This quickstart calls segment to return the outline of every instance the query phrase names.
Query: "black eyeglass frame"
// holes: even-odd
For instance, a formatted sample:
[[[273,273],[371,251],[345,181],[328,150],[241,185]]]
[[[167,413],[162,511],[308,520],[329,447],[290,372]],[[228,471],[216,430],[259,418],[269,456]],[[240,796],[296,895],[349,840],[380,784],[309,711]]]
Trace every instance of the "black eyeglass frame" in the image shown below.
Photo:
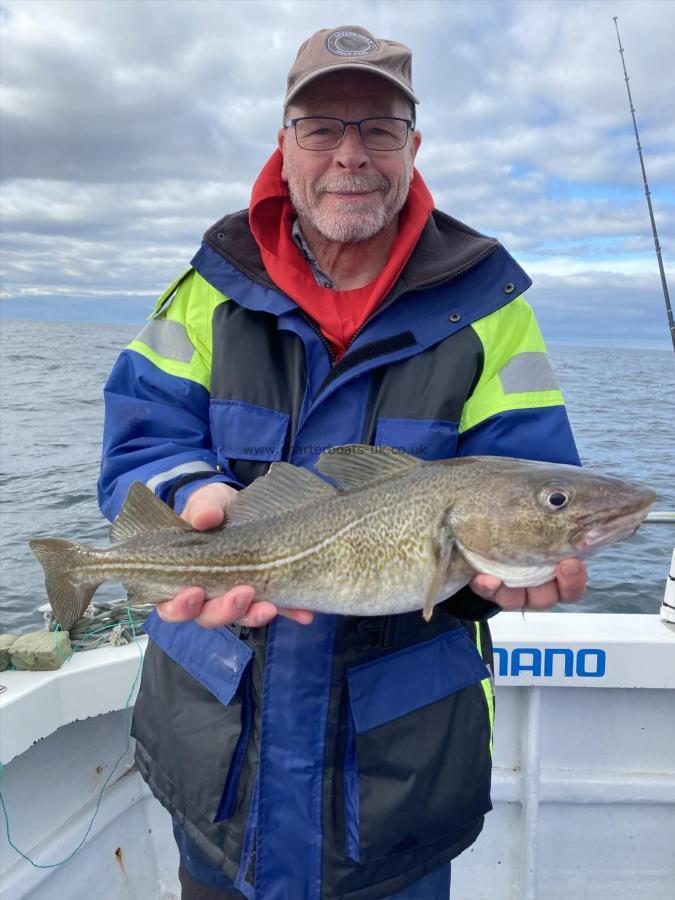
[[[401,117],[381,116],[371,116],[360,120],[346,121],[337,117],[312,115],[286,120],[283,124],[283,128],[294,127],[296,141],[301,149],[311,152],[324,152],[337,149],[343,141],[348,126],[352,125],[356,126],[361,140],[366,149],[376,152],[395,152],[407,146],[409,132],[414,131],[416,124],[413,120]],[[304,147],[298,142],[296,123],[310,119],[321,119],[340,122],[342,126],[342,133],[338,142],[334,147],[326,148],[310,148]],[[385,150],[368,147],[364,140],[360,126],[366,121],[383,120],[404,122],[407,127],[405,141],[401,146],[390,150]]]

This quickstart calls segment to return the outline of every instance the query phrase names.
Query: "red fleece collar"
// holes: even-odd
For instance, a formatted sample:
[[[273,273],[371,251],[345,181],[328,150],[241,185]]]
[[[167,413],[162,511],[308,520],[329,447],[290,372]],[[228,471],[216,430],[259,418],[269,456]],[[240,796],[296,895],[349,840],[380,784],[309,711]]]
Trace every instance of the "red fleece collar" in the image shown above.
[[[263,168],[253,187],[249,213],[250,228],[260,249],[264,266],[275,284],[315,320],[323,334],[331,344],[338,359],[343,355],[353,335],[377,307],[393,286],[407,262],[434,207],[433,199],[422,178],[415,168],[407,201],[399,215],[399,229],[385,267],[373,281],[361,288],[343,291],[324,288],[317,284],[307,262],[292,237],[291,230],[296,213],[290,201],[287,185],[281,178],[282,155],[277,148]]]

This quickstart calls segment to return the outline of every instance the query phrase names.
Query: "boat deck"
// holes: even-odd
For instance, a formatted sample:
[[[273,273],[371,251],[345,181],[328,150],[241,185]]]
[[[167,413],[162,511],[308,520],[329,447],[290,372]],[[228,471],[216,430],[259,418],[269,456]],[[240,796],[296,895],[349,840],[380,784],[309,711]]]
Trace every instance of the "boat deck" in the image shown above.
[[[675,628],[650,615],[594,615],[574,613],[501,613],[493,622],[497,692],[492,812],[478,841],[453,864],[453,900],[618,900],[667,900],[675,895]],[[56,868],[34,868],[8,847],[5,833],[0,837],[1,876],[4,900],[89,897],[94,878],[97,897],[106,900],[179,897],[176,854],[168,818],[133,768],[131,745],[126,750],[124,707],[139,666],[144,637],[136,645],[78,653],[56,673],[3,672],[0,681],[9,689],[0,696],[0,758],[5,765],[2,782],[14,843],[43,865],[59,861],[72,852],[85,834],[102,787],[120,754],[124,754],[102,801],[85,845],[70,861]]]

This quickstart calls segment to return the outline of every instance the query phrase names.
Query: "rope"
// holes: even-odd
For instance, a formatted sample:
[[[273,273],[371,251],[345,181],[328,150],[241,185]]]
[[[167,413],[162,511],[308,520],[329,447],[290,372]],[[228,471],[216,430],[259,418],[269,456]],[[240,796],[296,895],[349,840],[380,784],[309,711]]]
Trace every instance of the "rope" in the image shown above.
[[[145,622],[153,608],[153,604],[147,604],[137,607],[132,612],[125,600],[117,603],[95,602],[89,605],[83,616],[69,629],[71,648],[74,653],[98,648],[105,645],[119,646],[129,643],[134,639],[134,635],[143,634]],[[50,610],[43,614],[47,630],[54,632],[62,630]]]
[[[1,787],[4,767],[0,762],[0,802],[6,825],[6,835],[8,843],[18,854],[35,868],[44,869],[59,867],[69,861],[83,846],[92,828],[100,807],[103,795],[118,767],[129,751],[131,738],[130,733],[130,706],[132,697],[141,674],[143,659],[143,651],[137,639],[136,627],[129,608],[127,604],[126,608],[128,623],[133,641],[136,645],[140,655],[139,664],[124,706],[126,741],[124,749],[118,758],[103,785],[99,794],[92,817],[82,839],[72,852],[65,858],[59,862],[48,864],[39,864],[15,845],[11,838],[9,817]]]

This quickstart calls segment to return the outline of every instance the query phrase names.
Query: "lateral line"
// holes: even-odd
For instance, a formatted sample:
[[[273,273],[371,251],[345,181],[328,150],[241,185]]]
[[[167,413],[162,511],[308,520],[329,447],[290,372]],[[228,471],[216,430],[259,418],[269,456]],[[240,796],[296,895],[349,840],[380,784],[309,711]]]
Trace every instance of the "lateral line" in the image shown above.
[[[372,511],[345,526],[324,540],[292,556],[258,564],[246,564],[227,566],[212,564],[184,564],[147,562],[122,563],[117,564],[109,560],[102,560],[79,567],[79,573],[110,571],[121,574],[125,572],[148,571],[156,571],[160,573],[188,572],[228,573],[233,572],[255,572],[268,570],[286,564],[296,562],[319,552],[363,522],[377,515],[380,511]]]

